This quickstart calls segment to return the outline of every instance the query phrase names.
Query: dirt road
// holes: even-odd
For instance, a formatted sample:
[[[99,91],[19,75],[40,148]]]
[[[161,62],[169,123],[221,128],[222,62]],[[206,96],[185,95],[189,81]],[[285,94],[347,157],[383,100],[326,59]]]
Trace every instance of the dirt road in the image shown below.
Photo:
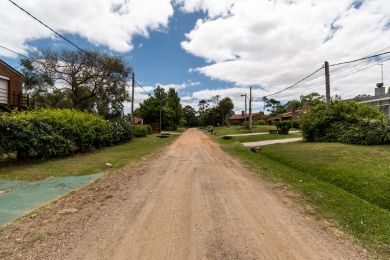
[[[64,199],[34,218],[21,221],[16,232],[26,231],[18,235],[26,237],[30,234],[40,233],[43,237],[27,246],[14,247],[11,245],[0,247],[5,258],[40,259],[228,259],[363,259],[362,250],[329,231],[325,231],[319,224],[304,216],[287,203],[272,188],[253,175],[236,161],[226,154],[204,134],[197,130],[189,129],[160,155],[104,179]],[[80,208],[77,212],[59,216],[54,212],[67,207]],[[9,239],[17,239],[10,228],[0,234],[0,239],[7,235]]]

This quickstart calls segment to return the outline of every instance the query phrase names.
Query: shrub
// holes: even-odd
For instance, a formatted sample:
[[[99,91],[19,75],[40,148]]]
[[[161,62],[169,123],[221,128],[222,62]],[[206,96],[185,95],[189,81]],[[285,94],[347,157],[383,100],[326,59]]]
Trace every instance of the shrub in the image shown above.
[[[280,121],[276,123],[277,131],[278,129],[278,134],[286,135],[290,132],[289,131],[292,127],[292,122],[288,120],[284,121]]]
[[[122,119],[118,119],[116,120],[111,122],[110,125],[111,134],[112,138],[112,143],[110,144],[118,144],[124,141],[131,140],[133,133],[131,122],[128,120]]]
[[[258,120],[257,122],[256,120],[256,125],[266,125],[266,121],[264,120]]]
[[[243,124],[242,122],[238,121],[234,121],[230,122],[230,125],[237,126],[239,126]]]
[[[133,133],[135,137],[144,137],[150,134],[152,134],[152,129],[150,125],[136,125],[134,126],[133,127]]]
[[[327,110],[324,104],[319,104],[311,108],[302,118],[302,128],[304,138],[309,141],[321,142],[338,142],[354,144],[363,144],[367,145],[374,144],[386,144],[390,143],[390,123],[378,109],[367,105],[354,102],[334,101]]]
[[[16,152],[18,159],[48,159],[68,155],[77,152],[84,152],[96,149],[101,147],[119,143],[131,139],[132,135],[129,123],[124,119],[111,123],[98,116],[68,109],[45,109],[33,111],[5,113],[0,116],[0,156]]]
[[[296,129],[300,129],[300,121],[298,120],[293,120],[292,123],[292,128]]]

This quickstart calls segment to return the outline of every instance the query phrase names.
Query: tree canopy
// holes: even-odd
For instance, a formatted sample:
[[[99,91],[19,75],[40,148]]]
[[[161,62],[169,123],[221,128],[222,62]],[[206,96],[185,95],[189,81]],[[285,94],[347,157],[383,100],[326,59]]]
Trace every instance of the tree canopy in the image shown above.
[[[139,108],[134,111],[134,114],[143,118],[145,123],[155,123],[159,122],[160,118],[160,110],[161,108],[162,122],[162,128],[168,130],[176,130],[180,124],[181,119],[182,115],[182,107],[180,103],[180,99],[178,93],[174,88],[170,88],[167,93],[162,87],[158,86],[154,92],[154,96],[149,97],[141,103]]]
[[[81,51],[75,51],[65,50],[55,51],[43,50],[32,54],[32,60],[24,59],[21,61],[22,71],[25,76],[24,78],[25,88],[31,95],[32,106],[36,108],[43,107],[66,108],[74,108],[80,110],[98,113],[106,118],[110,118],[122,115],[125,101],[129,101],[129,95],[126,89],[126,85],[131,69],[127,66],[121,58],[95,52],[91,53],[85,53]]]

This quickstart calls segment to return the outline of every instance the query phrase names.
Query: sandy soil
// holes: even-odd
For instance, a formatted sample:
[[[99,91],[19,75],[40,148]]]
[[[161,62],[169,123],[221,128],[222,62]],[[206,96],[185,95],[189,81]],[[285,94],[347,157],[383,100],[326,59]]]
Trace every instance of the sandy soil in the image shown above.
[[[163,151],[121,171],[103,178],[84,188],[49,205],[40,211],[13,223],[0,231],[0,258],[11,259],[208,259],[364,259],[368,257],[361,248],[355,245],[338,232],[328,228],[306,216],[282,194],[251,173],[237,161],[226,154],[204,134],[197,130],[191,128]]]

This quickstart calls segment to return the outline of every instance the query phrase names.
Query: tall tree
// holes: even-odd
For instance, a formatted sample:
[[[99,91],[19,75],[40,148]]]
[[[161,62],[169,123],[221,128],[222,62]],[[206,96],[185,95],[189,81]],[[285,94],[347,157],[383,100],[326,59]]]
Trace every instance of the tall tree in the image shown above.
[[[26,90],[32,94],[33,99],[33,104],[37,107],[70,107],[81,110],[85,110],[98,113],[108,118],[119,115],[123,113],[123,103],[129,100],[129,95],[126,89],[126,84],[130,71],[130,67],[126,66],[121,58],[95,52],[87,54],[81,51],[71,51],[67,50],[55,51],[44,50],[32,54],[32,61],[25,59],[21,61],[22,71],[25,76],[24,81]]]
[[[182,109],[182,114],[186,122],[186,125],[190,127],[198,126],[199,122],[198,123],[198,119],[196,116],[196,112],[194,108],[188,105]]]
[[[181,114],[182,107],[180,103],[180,99],[178,93],[174,88],[170,88],[168,91],[166,101],[166,107],[165,112],[166,114],[164,118],[165,120],[165,125],[167,129],[172,130],[176,130],[177,128],[180,124],[182,113]]]
[[[134,111],[134,114],[143,118],[145,123],[155,123],[159,122],[160,118],[160,110],[161,108],[162,120],[162,128],[168,130],[176,130],[180,123],[181,118],[182,114],[182,108],[180,103],[180,99],[176,90],[171,87],[166,93],[164,89],[159,86],[154,90],[154,95],[145,100],[141,103],[139,108]]]
[[[234,106],[233,101],[228,97],[226,97],[219,102],[218,107],[220,118],[222,125],[226,124],[226,126],[229,122],[229,119],[232,114],[232,113]]]
[[[205,113],[209,106],[207,100],[203,100],[205,99],[201,100],[200,100],[198,104],[198,111],[199,115],[203,115],[201,114]]]

